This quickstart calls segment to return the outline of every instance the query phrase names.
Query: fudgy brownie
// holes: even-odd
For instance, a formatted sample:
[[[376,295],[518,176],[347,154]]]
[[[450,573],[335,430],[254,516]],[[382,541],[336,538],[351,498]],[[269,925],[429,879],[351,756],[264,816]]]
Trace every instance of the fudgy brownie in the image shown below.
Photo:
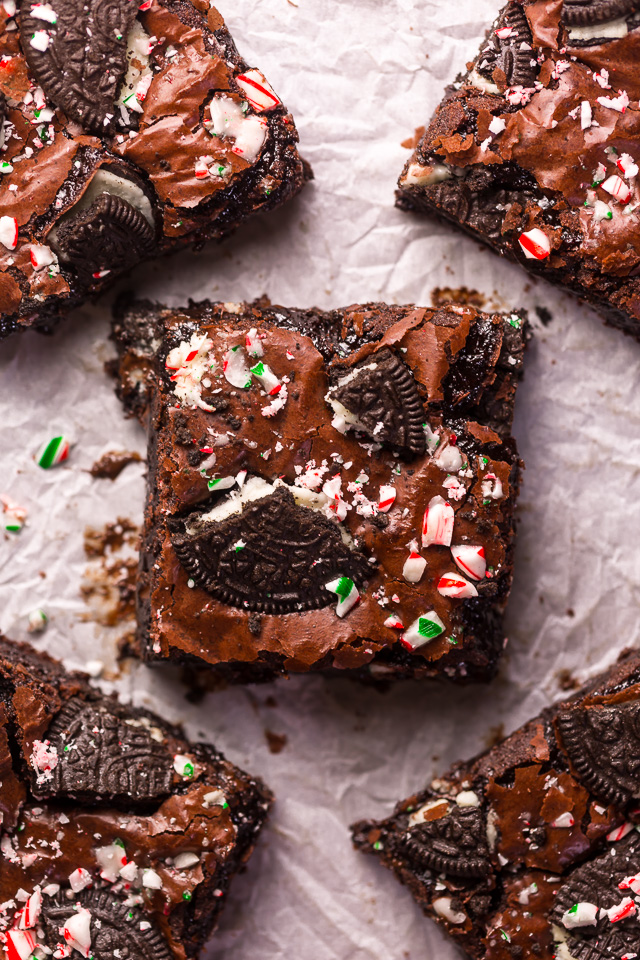
[[[214,929],[233,875],[247,862],[272,799],[266,787],[225,760],[211,745],[187,742],[182,732],[146,710],[125,706],[91,687],[83,674],[66,672],[58,662],[0,637],[0,927],[0,951],[9,960],[21,960],[83,956],[101,960],[114,958],[178,960],[195,957]]]
[[[611,324],[640,336],[640,191],[637,178],[640,159],[640,71],[640,0],[513,0],[505,5],[488,33],[477,57],[449,89],[401,175],[397,203],[401,208],[438,214],[452,221],[530,271],[575,292],[599,309]]]
[[[267,680],[290,671],[350,672],[361,677],[445,676],[458,681],[490,679],[504,647],[501,616],[512,578],[514,519],[520,464],[510,429],[528,326],[519,316],[485,315],[468,306],[434,309],[367,304],[329,312],[287,309],[264,303],[200,303],[183,310],[135,304],[115,322],[121,399],[149,425],[148,493],[138,586],[139,629],[144,658],[209,664],[220,678],[236,682]]]
[[[640,652],[631,652],[569,699],[550,708],[477,759],[456,765],[427,789],[400,803],[391,818],[378,822],[360,822],[353,827],[356,845],[380,858],[409,889],[426,914],[442,925],[467,953],[478,960],[553,960],[625,960],[640,955],[640,810]]]
[[[297,192],[311,173],[297,153],[298,135],[292,118],[262,73],[240,58],[222,18],[208,0],[54,0],[5,0],[0,6],[0,337],[34,323],[48,323],[90,294],[95,294],[135,263],[182,246],[224,236],[254,211],[268,211]]]

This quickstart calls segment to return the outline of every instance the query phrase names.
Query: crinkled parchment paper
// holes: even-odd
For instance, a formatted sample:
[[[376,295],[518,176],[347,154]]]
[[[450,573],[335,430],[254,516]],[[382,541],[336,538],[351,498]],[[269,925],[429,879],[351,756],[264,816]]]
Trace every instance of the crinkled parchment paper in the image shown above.
[[[498,6],[494,0],[219,0],[219,6],[246,58],[260,66],[297,117],[303,151],[315,168],[316,182],[283,211],[245,226],[230,243],[143,267],[120,286],[177,305],[189,296],[236,300],[263,294],[286,305],[331,307],[371,299],[429,304],[432,288],[463,285],[480,290],[490,306],[530,309],[537,329],[517,403],[515,432],[527,466],[519,510],[520,530],[513,592],[506,625],[509,645],[500,676],[491,688],[454,689],[428,684],[403,684],[383,693],[346,682],[300,677],[273,685],[210,694],[197,706],[187,702],[177,676],[136,666],[105,684],[187,726],[189,733],[212,739],[234,760],[266,778],[279,799],[248,871],[237,880],[208,957],[238,960],[397,960],[450,960],[458,955],[385,869],[351,849],[347,826],[357,817],[382,814],[457,758],[469,756],[562,694],[562,685],[602,668],[638,639],[640,576],[640,345],[603,325],[593,313],[443,225],[394,210],[393,186],[407,153],[400,143],[426,122],[448,82],[471,56]],[[109,301],[79,311],[51,337],[30,333],[0,345],[0,490],[29,508],[23,532],[0,539],[0,628],[14,639],[26,639],[76,665],[99,658],[111,678],[117,630],[89,620],[80,584],[86,572],[83,531],[121,517],[141,521],[144,464],[132,464],[114,481],[91,478],[90,465],[108,449],[144,451],[144,433],[134,422],[124,420],[102,364],[111,354],[108,333]],[[75,441],[68,464],[43,472],[31,459],[36,447],[61,430]],[[27,634],[27,615],[40,606],[51,618],[45,634]],[[265,730],[287,738],[279,753],[270,752]],[[545,327],[535,320],[535,306],[548,307],[554,319]]]

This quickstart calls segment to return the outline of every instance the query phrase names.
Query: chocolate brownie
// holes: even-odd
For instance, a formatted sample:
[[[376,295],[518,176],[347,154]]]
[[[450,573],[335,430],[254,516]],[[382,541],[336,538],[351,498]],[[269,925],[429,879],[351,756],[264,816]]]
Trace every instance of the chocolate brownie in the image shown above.
[[[149,424],[148,493],[138,587],[139,634],[145,659],[209,665],[220,679],[238,682],[266,680],[292,672],[318,671],[378,677],[445,676],[458,681],[490,679],[504,646],[501,618],[512,580],[515,506],[521,466],[510,428],[528,327],[521,317],[483,314],[473,308],[453,305],[438,310],[367,303],[329,312],[287,309],[262,303],[200,303],[183,310],[135,304],[116,320],[114,335],[119,349],[119,392],[127,408]]]
[[[640,955],[640,809],[640,653],[633,651],[569,699],[543,711],[541,715],[474,760],[458,764],[424,790],[400,803],[391,817],[379,822],[361,822],[352,827],[356,845],[378,856],[409,889],[426,914],[441,924],[467,953],[478,960],[526,960],[622,960]]]
[[[56,0],[6,0],[0,7],[0,338],[31,324],[48,324],[90,294],[96,294],[136,262],[229,233],[251,213],[270,210],[296,193],[311,174],[297,153],[298,135],[292,118],[262,73],[241,59],[221,16],[206,0]]]
[[[640,337],[640,187],[637,174],[640,161],[640,71],[640,0],[513,0],[505,5],[487,34],[476,58],[449,89],[400,177],[397,204],[404,209],[434,213],[451,220],[505,256],[587,300],[613,325]]]
[[[65,672],[60,663],[0,637],[0,864],[0,952],[9,960],[83,956],[101,960],[114,958],[176,960],[195,957],[215,927],[233,876],[248,860],[272,798],[264,786],[225,760],[212,746],[187,741],[183,733],[150,712],[121,704],[90,686],[83,674]]]

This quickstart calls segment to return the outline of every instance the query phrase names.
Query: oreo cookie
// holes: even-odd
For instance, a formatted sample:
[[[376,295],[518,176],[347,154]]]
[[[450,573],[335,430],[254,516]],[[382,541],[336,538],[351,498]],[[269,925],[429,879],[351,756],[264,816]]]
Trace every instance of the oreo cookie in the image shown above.
[[[90,952],[91,960],[146,960],[151,957],[155,960],[173,960],[173,954],[162,936],[147,916],[106,890],[95,889],[74,895],[72,899],[59,895],[54,898],[44,897],[42,905],[41,921],[49,950],[55,950],[61,940],[60,933],[70,919],[81,910],[88,911]],[[80,943],[78,950],[85,945]]]
[[[478,807],[462,807],[454,802],[444,817],[424,822],[410,828],[406,834],[400,834],[394,841],[395,845],[420,867],[451,876],[469,878],[480,878],[489,874],[492,866],[487,836],[487,827],[484,815]]]
[[[155,232],[150,222],[139,209],[122,197],[111,193],[101,193],[88,208],[67,214],[55,228],[55,238],[52,243],[61,262],[73,268],[83,282],[88,284],[94,281],[95,275],[105,271],[121,272],[135,264],[152,250],[155,240]]]
[[[589,26],[627,17],[640,10],[640,0],[564,0],[562,11],[563,22],[568,26]]]
[[[475,65],[475,71],[490,84],[496,86],[496,90],[515,86],[532,87],[537,77],[539,67],[532,49],[532,36],[530,27],[522,6],[520,2],[511,2],[504,9],[485,40]],[[497,35],[508,30],[512,31],[502,36]]]
[[[330,389],[326,398],[338,416],[364,432],[377,443],[385,443],[408,455],[415,456],[423,455],[427,447],[424,429],[425,416],[423,404],[413,375],[405,363],[389,349],[384,348],[343,376]]]
[[[53,0],[55,22],[33,15],[33,0],[20,0],[20,37],[23,51],[31,71],[49,99],[91,133],[103,135],[112,131],[115,117],[115,105],[127,68],[127,38],[136,18],[138,3],[127,0]]]
[[[249,611],[282,614],[324,607],[335,602],[335,594],[326,589],[326,584],[339,576],[348,576],[360,587],[366,578],[369,565],[364,555],[352,549],[344,542],[339,527],[317,510],[297,504],[291,491],[285,487],[272,488],[264,483],[265,495],[245,503],[237,499],[240,510],[219,520],[194,515],[183,521],[172,521],[172,544],[181,563],[194,582],[223,603]]]
[[[612,846],[605,854],[574,869],[556,895],[550,918],[553,925],[556,942],[563,945],[557,956],[570,957],[574,960],[610,960],[640,953],[640,928],[634,910],[632,915],[612,918],[608,913],[599,913],[617,907],[623,899],[634,892],[618,886],[628,877],[636,875],[640,870],[640,839],[635,831],[626,838]],[[584,918],[577,915],[580,909],[585,913]]]
[[[171,755],[163,744],[153,739],[150,729],[140,720],[127,714],[117,715],[104,705],[71,698],[51,723],[45,737],[57,753],[57,762],[44,783],[35,770],[30,772],[34,795],[41,797],[72,797],[87,800],[107,798],[111,801],[128,803],[160,800],[169,795],[172,786],[173,764]]]
[[[557,723],[566,752],[581,782],[600,799],[623,807],[640,794],[640,700],[608,706],[597,705],[561,711],[558,716]]]

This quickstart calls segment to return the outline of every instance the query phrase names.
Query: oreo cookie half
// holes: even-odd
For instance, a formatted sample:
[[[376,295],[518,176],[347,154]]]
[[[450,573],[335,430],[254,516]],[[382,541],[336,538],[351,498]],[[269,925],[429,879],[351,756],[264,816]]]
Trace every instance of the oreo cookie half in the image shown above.
[[[562,944],[556,955],[560,957],[570,957],[574,960],[611,960],[640,952],[640,927],[636,914],[619,918],[599,911],[610,911],[632,892],[618,886],[626,878],[638,874],[640,867],[640,839],[635,831],[629,837],[615,844],[603,855],[576,868],[560,888],[556,897],[550,918],[554,928],[554,937],[557,944]]]
[[[568,756],[582,783],[598,797],[608,803],[624,806],[634,799],[640,797],[640,701],[632,701],[611,706],[592,706],[562,711],[558,716],[557,723]]]
[[[47,944],[50,950],[55,950],[62,938],[60,932],[70,919],[83,911],[88,912],[89,916],[83,915],[89,922],[88,938],[90,943],[90,957],[94,960],[148,960],[173,960],[173,955],[163,937],[143,913],[120,900],[107,890],[85,890],[70,899],[60,895],[52,899],[45,897],[43,901],[41,919]]]
[[[184,521],[172,521],[172,544],[181,563],[195,583],[224,603],[250,611],[281,614],[324,607],[335,602],[335,594],[326,589],[326,584],[339,576],[348,576],[360,587],[366,578],[369,565],[365,557],[346,543],[338,525],[316,509],[299,505],[290,489],[284,486],[275,487],[255,477],[246,481],[243,490],[228,497],[207,514],[191,516]]]
[[[364,432],[375,442],[385,443],[409,455],[416,456],[423,455],[426,449],[426,441],[424,429],[425,416],[423,404],[415,381],[409,367],[389,349],[384,348],[341,378],[327,393],[326,399],[335,412],[334,426],[344,432],[351,426]]]
[[[599,24],[626,17],[640,10],[640,0],[564,0],[562,12],[562,18],[564,23],[569,26],[583,26]]]
[[[20,40],[28,65],[47,96],[71,118],[79,122],[88,131],[100,135],[110,132],[113,127],[116,100],[127,69],[127,38],[136,18],[138,4],[129,0],[52,0],[55,22],[35,16],[33,0],[20,0]]]
[[[88,703],[79,699],[70,699],[53,721],[45,737],[57,755],[57,762],[44,781],[31,769],[32,787],[34,795],[50,797],[70,796],[86,799],[108,798],[112,802],[160,800],[169,795],[172,786],[173,768],[172,758],[164,745],[153,739],[149,727],[134,717],[118,716],[111,712],[102,704]]]
[[[532,36],[530,27],[522,6],[520,2],[511,2],[504,9],[492,28],[481,50],[472,73],[479,81],[477,85],[486,87],[487,91],[498,93],[501,89],[515,86],[532,87],[538,74],[538,66],[532,47]],[[496,70],[506,79],[497,83],[494,74]],[[498,33],[507,33],[501,37]]]
[[[492,865],[487,836],[487,826],[483,812],[478,807],[462,807],[454,802],[445,816],[418,824],[410,828],[408,832],[396,838],[395,845],[421,867],[452,876],[474,878],[486,876],[491,870]]]

